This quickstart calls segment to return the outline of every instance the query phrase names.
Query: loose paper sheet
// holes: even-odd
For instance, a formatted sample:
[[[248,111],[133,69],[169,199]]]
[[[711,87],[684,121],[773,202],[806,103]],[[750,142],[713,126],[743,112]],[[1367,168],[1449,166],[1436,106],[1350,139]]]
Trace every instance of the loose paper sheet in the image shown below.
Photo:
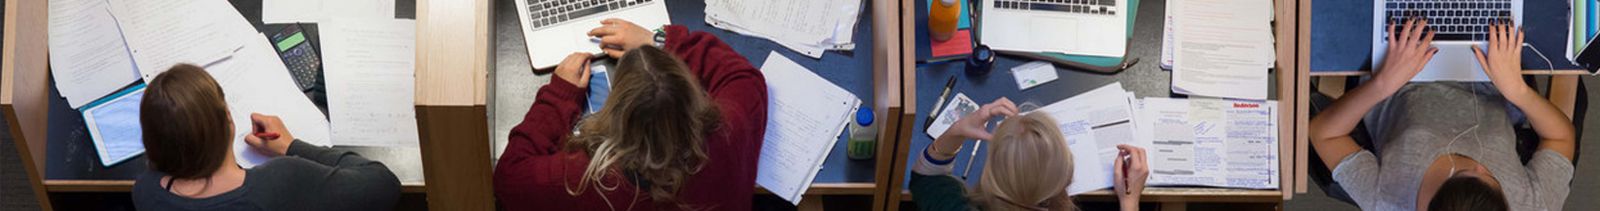
[[[861,102],[856,96],[777,53],[772,51],[762,67],[768,87],[768,120],[760,155],[756,183],[793,204],[798,204],[802,195],[809,187],[851,116]]]
[[[400,19],[335,18],[320,24],[329,107],[333,129],[332,137],[341,145],[408,147],[416,147],[419,139],[415,114],[415,86],[414,67],[416,55],[415,48],[415,21]]]

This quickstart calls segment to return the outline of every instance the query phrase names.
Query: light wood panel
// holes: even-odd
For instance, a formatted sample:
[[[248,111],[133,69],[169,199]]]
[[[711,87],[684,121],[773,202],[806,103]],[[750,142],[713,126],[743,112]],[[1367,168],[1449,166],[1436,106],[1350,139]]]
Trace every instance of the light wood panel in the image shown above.
[[[47,3],[43,1],[6,1],[5,6],[3,52],[0,52],[0,106],[9,125],[18,154],[22,161],[32,190],[42,209],[52,210],[42,179],[44,175],[48,100],[47,17]]]
[[[490,25],[491,3],[487,0],[420,0],[417,4],[416,108],[428,203],[430,210],[494,210],[495,206],[492,188],[492,176],[486,104],[487,71],[491,55]]]
[[[1297,90],[1307,83],[1299,80],[1299,72],[1295,67],[1297,57],[1295,56],[1297,40],[1296,31],[1299,23],[1296,19],[1295,9],[1299,2],[1295,0],[1274,0],[1274,10],[1275,19],[1274,26],[1276,58],[1275,69],[1277,76],[1278,89],[1277,94],[1279,110],[1278,116],[1279,150],[1279,190],[1284,201],[1290,199],[1295,191],[1304,189],[1303,181],[1296,179],[1296,175],[1304,174],[1295,167],[1302,162],[1302,156],[1298,154],[1300,145],[1294,137],[1299,131],[1295,129],[1296,116],[1298,98],[1304,95],[1297,95]]]

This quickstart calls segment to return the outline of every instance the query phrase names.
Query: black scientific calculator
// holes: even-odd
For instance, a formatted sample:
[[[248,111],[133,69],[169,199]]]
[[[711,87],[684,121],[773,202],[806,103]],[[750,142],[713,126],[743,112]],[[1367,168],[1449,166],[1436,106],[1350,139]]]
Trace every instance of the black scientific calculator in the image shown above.
[[[285,64],[289,72],[301,91],[309,91],[317,87],[321,84],[322,74],[322,66],[318,52],[311,44],[306,34],[302,29],[301,24],[289,24],[270,38],[278,52],[279,56]]]

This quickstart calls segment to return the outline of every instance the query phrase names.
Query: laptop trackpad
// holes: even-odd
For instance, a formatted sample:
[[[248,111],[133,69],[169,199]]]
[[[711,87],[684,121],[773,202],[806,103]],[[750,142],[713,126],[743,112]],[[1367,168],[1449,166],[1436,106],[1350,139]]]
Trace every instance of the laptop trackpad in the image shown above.
[[[1079,21],[1069,19],[1040,17],[1035,17],[1030,19],[1030,24],[1027,25],[1029,29],[1027,36],[1031,44],[1041,51],[1052,52],[1066,52],[1070,49],[1078,49],[1077,43],[1083,41],[1079,35],[1081,27]]]

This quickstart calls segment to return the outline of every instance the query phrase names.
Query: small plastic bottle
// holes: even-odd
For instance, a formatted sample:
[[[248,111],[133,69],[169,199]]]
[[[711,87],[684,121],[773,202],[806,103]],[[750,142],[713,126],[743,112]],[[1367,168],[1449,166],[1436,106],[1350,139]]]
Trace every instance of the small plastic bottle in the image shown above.
[[[961,13],[961,10],[964,5],[960,4],[961,0],[934,0],[930,6],[928,21],[929,32],[932,38],[936,41],[943,41],[951,39],[957,31]]]
[[[849,127],[849,134],[847,152],[848,158],[856,160],[863,160],[873,158],[876,149],[877,127],[873,125],[875,118],[873,110],[869,107],[862,107],[856,113],[856,119]]]

